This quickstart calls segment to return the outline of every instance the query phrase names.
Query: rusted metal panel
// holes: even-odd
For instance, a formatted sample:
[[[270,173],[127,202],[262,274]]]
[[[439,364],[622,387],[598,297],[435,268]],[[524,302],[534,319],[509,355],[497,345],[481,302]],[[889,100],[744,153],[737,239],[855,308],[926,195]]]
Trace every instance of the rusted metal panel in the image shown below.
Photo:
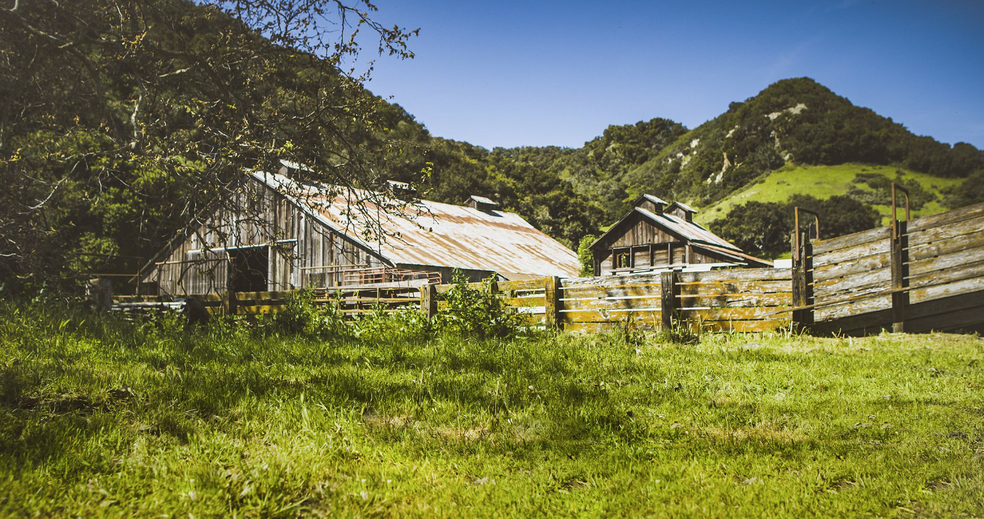
[[[497,272],[508,278],[512,275],[538,275],[577,276],[580,266],[575,253],[532,226],[516,214],[503,211],[482,211],[473,208],[422,200],[393,212],[393,207],[380,205],[381,198],[356,190],[346,190],[326,195],[327,186],[314,186],[295,183],[282,175],[255,173],[254,178],[311,209],[322,224],[338,232],[357,239],[365,247],[397,265],[404,264],[453,267]],[[373,217],[377,218],[385,236],[381,235],[373,226]],[[401,202],[390,200],[394,206]],[[360,203],[360,211],[353,210]]]

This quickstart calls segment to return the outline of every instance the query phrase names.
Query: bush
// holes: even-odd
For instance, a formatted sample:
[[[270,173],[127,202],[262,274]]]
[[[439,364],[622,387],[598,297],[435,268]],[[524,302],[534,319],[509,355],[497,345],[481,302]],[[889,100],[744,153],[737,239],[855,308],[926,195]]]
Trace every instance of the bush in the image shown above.
[[[337,304],[327,304],[319,308],[314,303],[314,294],[308,290],[302,290],[288,295],[283,308],[275,314],[272,319],[274,330],[289,334],[303,335],[321,338],[342,335],[346,332],[344,320]]]
[[[481,339],[494,337],[503,338],[513,338],[523,329],[521,318],[497,297],[494,280],[490,278],[483,281],[480,288],[474,288],[468,284],[466,278],[457,270],[453,276],[452,286],[442,297],[447,303],[446,309],[438,314],[435,324],[439,330],[466,336],[472,336]]]

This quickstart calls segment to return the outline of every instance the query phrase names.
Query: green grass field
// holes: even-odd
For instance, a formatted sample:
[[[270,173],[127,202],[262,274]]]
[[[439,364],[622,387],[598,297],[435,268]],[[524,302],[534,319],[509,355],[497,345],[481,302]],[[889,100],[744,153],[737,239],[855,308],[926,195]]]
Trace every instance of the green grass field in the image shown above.
[[[0,302],[0,493],[0,517],[167,517],[368,516],[485,517],[572,516],[743,517],[866,516],[980,517],[984,509],[984,340],[973,336],[888,334],[862,339],[775,335],[705,335],[695,345],[673,343],[661,336],[619,333],[600,335],[545,334],[505,341],[430,334],[417,318],[374,319],[357,326],[345,338],[322,340],[257,331],[262,324],[214,324],[207,330],[187,331],[170,319],[135,325],[55,307]]]
[[[695,217],[698,222],[705,225],[714,220],[726,216],[732,208],[752,200],[760,202],[784,202],[796,194],[810,195],[822,199],[845,194],[852,188],[871,190],[866,184],[851,184],[858,173],[873,173],[880,174],[890,179],[896,179],[896,171],[902,171],[902,179],[912,179],[917,181],[926,189],[942,200],[942,189],[958,185],[963,179],[948,179],[888,166],[856,164],[844,164],[832,166],[788,166],[769,173],[748,188],[737,192],[714,204],[701,210]],[[918,211],[913,211],[913,217],[940,213],[947,210],[936,200],[927,204]],[[886,205],[875,205],[876,209],[885,216],[885,226],[891,208]]]

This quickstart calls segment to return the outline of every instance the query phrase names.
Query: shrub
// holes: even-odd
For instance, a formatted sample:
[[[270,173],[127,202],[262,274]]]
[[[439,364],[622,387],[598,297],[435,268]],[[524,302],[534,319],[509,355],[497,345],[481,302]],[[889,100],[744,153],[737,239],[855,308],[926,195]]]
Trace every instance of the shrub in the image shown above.
[[[494,278],[487,278],[481,283],[480,288],[473,288],[459,271],[455,271],[451,287],[442,297],[447,303],[446,309],[438,314],[435,324],[439,330],[482,339],[494,337],[509,338],[516,336],[523,327],[519,316],[497,297]]]
[[[286,298],[284,307],[272,316],[274,330],[290,334],[304,335],[322,338],[341,335],[346,331],[343,317],[337,304],[327,304],[317,308],[314,303],[314,294],[308,290],[303,290],[289,294]]]

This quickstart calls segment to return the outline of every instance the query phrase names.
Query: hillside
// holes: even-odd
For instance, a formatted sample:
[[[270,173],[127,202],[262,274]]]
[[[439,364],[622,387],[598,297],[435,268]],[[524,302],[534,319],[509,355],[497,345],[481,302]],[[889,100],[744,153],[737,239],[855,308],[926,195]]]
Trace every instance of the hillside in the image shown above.
[[[939,177],[890,166],[847,163],[836,165],[801,166],[790,164],[773,171],[767,172],[741,189],[703,208],[696,218],[699,223],[708,224],[714,220],[726,216],[732,209],[749,201],[768,203],[782,203],[797,195],[810,195],[824,200],[839,195],[849,195],[867,202],[886,218],[881,223],[886,226],[890,210],[890,190],[888,186],[892,181],[904,187],[908,186],[913,193],[910,202],[912,217],[935,214],[948,210],[944,201],[950,191],[961,185],[964,179]],[[900,194],[900,208],[904,201]]]
[[[967,143],[951,146],[911,134],[901,125],[855,105],[808,78],[781,80],[750,99],[732,104],[726,113],[691,130],[663,117],[609,128],[579,149],[527,147],[489,150],[466,143],[432,137],[411,113],[366,91],[361,77],[337,66],[359,50],[330,39],[339,37],[329,28],[314,39],[305,17],[286,16],[293,26],[269,25],[286,5],[254,1],[257,11],[222,10],[226,3],[150,0],[120,7],[110,0],[82,0],[0,9],[0,100],[0,179],[7,188],[0,193],[0,289],[66,285],[97,273],[132,273],[176,233],[204,212],[226,201],[245,169],[277,169],[282,159],[308,165],[314,181],[380,190],[391,179],[416,184],[421,197],[460,204],[471,194],[488,196],[570,247],[618,219],[634,198],[645,191],[706,209],[700,218],[711,225],[745,201],[770,203],[771,224],[781,225],[791,195],[823,195],[804,204],[828,203],[862,217],[827,229],[842,233],[877,224],[885,209],[881,178],[855,179],[866,167],[894,181],[896,169],[934,198],[918,210],[926,213],[984,200],[984,156]],[[382,29],[372,24],[395,55],[408,58],[407,31]],[[832,183],[821,191],[814,186],[826,176]]]
[[[628,203],[642,193],[652,193],[666,199],[682,200],[701,209],[698,220],[730,239],[751,244],[759,240],[745,240],[728,226],[728,219],[748,216],[729,211],[748,202],[766,203],[769,216],[763,223],[776,228],[777,235],[787,235],[791,225],[791,202],[831,214],[849,212],[856,216],[848,221],[843,217],[824,228],[834,236],[879,225],[888,213],[888,186],[894,181],[911,189],[917,215],[929,214],[984,200],[981,183],[984,178],[984,153],[963,142],[952,146],[912,134],[898,123],[854,104],[807,77],[778,81],[750,99],[732,104],[726,113],[690,131],[680,125],[662,120],[607,129],[603,137],[593,140],[580,149],[557,153],[547,167],[575,184],[576,191],[602,209],[605,220],[599,225],[608,225],[627,209]],[[780,255],[788,246],[777,240],[766,248],[751,247],[749,251],[767,256]],[[620,150],[638,142],[652,143],[643,153],[619,154]],[[643,139],[658,121],[664,130],[658,134],[662,139]],[[755,232],[755,226],[750,226],[742,233]]]

